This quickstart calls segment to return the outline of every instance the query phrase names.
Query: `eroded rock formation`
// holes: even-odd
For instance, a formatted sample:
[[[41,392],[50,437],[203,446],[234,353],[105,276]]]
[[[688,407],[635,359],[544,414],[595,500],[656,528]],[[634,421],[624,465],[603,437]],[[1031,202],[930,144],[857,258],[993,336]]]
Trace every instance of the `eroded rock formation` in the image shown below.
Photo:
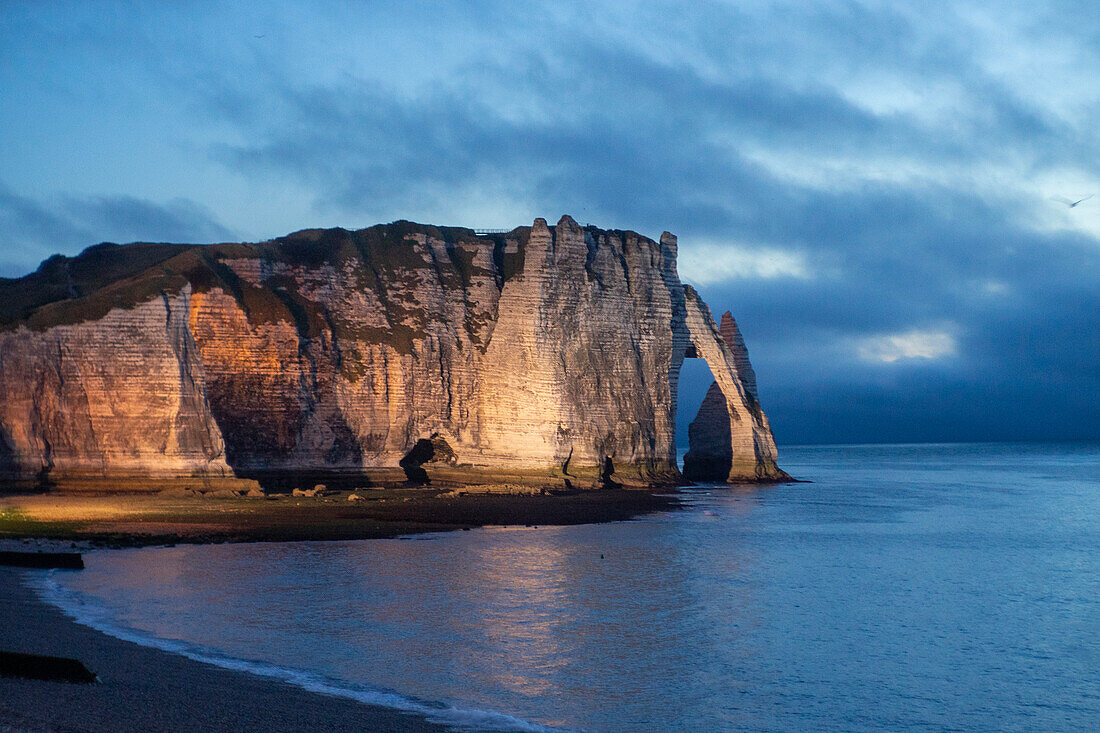
[[[681,283],[676,271],[677,238],[666,233],[657,242],[630,231],[604,231],[563,217],[553,229],[542,219],[506,234],[478,236],[471,230],[398,223],[361,230],[309,230],[261,244],[193,245],[99,245],[74,258],[53,257],[28,277],[0,282],[0,473],[21,477],[239,475],[287,472],[354,475],[399,464],[422,439],[449,447],[442,464],[457,473],[571,477],[584,486],[597,482],[610,456],[617,481],[630,484],[675,482],[675,398],[680,366],[688,355],[705,358],[717,381],[700,416],[702,436],[691,452],[710,461],[709,475],[731,480],[781,478],[770,430],[756,397],[754,376],[732,316],[721,332],[697,294]]]
[[[689,450],[684,459],[683,477],[693,481],[740,481],[754,471],[757,478],[782,478],[786,476],[776,465],[776,450],[767,419],[759,405],[755,376],[742,335],[731,313],[727,310],[722,317],[718,333],[719,337],[710,348],[722,351],[706,358],[716,379],[709,388],[697,415],[689,427]],[[703,321],[714,325],[708,314],[700,313]],[[715,363],[733,368],[714,370]],[[700,311],[707,307],[696,298]]]

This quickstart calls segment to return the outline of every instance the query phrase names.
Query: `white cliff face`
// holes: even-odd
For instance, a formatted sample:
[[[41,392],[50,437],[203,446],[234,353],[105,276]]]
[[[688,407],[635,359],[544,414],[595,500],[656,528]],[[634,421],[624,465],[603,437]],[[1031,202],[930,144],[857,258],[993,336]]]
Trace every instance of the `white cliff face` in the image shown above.
[[[179,293],[158,297],[131,309],[115,309],[99,320],[36,331],[21,327],[0,337],[0,422],[7,472],[22,478],[51,475],[232,475],[225,461],[223,440],[207,403],[203,366],[187,323],[191,289],[186,285]]]
[[[533,467],[561,466],[567,459],[572,467],[594,467],[610,456],[624,478],[644,482],[664,479],[675,474],[673,412],[668,376],[673,355],[672,298],[664,276],[675,260],[664,258],[660,244],[634,234],[583,229],[565,216],[552,231],[542,219],[536,221],[527,244],[522,273],[505,284],[498,305],[497,325],[480,370],[480,460],[487,464],[518,461]]]
[[[525,472],[537,477],[591,475],[610,456],[620,482],[662,483],[676,480],[674,433],[675,395],[680,365],[689,351],[708,360],[729,412],[729,479],[777,477],[774,442],[755,397],[755,380],[741,341],[720,335],[706,307],[676,276],[676,238],[666,233],[659,243],[631,232],[584,229],[565,216],[553,229],[542,220],[504,236],[478,237],[471,232],[401,223],[359,231],[309,231],[259,245],[191,247],[157,265],[162,291],[82,322],[53,324],[37,314],[0,332],[0,472],[23,475],[201,474],[324,471],[352,474],[396,463],[419,439],[435,436],[454,450],[455,470]]]

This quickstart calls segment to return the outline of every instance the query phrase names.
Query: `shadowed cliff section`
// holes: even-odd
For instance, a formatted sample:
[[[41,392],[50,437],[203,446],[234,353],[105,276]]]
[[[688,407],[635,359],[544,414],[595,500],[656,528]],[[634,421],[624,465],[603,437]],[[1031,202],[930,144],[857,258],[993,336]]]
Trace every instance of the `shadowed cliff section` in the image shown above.
[[[674,442],[675,384],[684,357],[705,357],[729,404],[729,480],[780,478],[771,433],[758,403],[743,343],[726,344],[708,310],[676,275],[676,239],[667,233],[657,242],[634,232],[581,227],[565,216],[553,228],[541,219],[507,233],[479,236],[473,230],[400,222],[357,230],[306,230],[264,243],[200,245],[143,244],[97,245],[73,258],[54,256],[27,277],[0,282],[0,472],[13,477],[140,476],[365,476],[375,469],[395,468],[421,440],[433,440],[454,450],[443,469],[450,478],[507,474],[527,481],[564,481],[567,466],[571,485],[596,486],[609,458],[627,486],[679,481]]]

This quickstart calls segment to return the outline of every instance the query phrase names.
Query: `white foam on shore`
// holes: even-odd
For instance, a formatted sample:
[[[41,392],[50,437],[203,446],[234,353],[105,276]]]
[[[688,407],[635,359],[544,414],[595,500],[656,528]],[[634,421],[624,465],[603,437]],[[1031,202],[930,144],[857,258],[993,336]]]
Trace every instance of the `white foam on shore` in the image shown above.
[[[420,700],[394,692],[334,680],[311,672],[227,656],[215,650],[186,642],[159,638],[125,627],[112,618],[107,609],[86,599],[82,594],[65,587],[54,578],[54,570],[44,573],[24,574],[25,582],[45,602],[56,607],[76,622],[118,639],[182,656],[195,661],[288,683],[311,692],[354,700],[365,704],[384,707],[421,716],[432,722],[463,731],[495,731],[549,733],[561,733],[563,729],[546,727],[499,712],[460,708]]]

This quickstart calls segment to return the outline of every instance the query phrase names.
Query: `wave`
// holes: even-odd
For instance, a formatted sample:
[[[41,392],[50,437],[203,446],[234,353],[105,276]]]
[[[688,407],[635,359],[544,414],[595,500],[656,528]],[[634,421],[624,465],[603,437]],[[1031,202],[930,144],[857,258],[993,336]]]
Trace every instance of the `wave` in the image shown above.
[[[350,699],[366,704],[388,708],[421,716],[432,722],[465,731],[499,731],[533,733],[563,733],[563,729],[553,728],[530,722],[500,712],[463,708],[421,700],[395,692],[335,680],[309,671],[231,657],[213,649],[186,642],[155,637],[119,624],[106,608],[88,600],[81,594],[60,584],[50,573],[25,577],[27,585],[45,602],[56,607],[76,622],[118,639],[227,669],[285,682],[310,692]]]

